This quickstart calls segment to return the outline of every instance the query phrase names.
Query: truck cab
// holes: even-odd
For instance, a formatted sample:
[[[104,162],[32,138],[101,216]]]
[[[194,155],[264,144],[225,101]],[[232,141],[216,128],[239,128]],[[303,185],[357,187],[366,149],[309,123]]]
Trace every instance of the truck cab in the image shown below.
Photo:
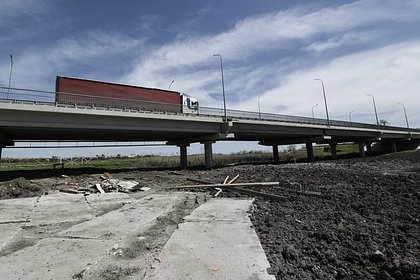
[[[182,113],[197,114],[198,114],[199,110],[199,104],[197,99],[184,94],[183,94],[181,99],[182,101]]]

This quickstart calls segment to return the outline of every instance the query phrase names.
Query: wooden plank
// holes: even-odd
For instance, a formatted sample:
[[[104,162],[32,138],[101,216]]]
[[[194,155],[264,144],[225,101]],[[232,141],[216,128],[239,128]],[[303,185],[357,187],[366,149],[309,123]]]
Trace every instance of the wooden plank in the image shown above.
[[[242,186],[243,187],[256,187],[275,186],[279,186],[279,182],[257,182],[255,183],[242,183],[222,184],[213,184],[193,185],[188,185],[172,187],[171,189],[185,189],[204,188],[226,188]]]
[[[287,199],[286,197],[277,195],[264,193],[251,190],[234,187],[233,187],[229,189],[229,191],[233,191],[248,195],[257,196],[272,200],[277,201],[286,201]]]

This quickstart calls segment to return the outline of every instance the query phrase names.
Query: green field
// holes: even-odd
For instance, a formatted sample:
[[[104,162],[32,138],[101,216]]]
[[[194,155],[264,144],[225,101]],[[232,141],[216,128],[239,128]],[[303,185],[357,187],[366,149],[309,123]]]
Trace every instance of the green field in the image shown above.
[[[152,168],[176,168],[180,166],[180,161],[179,156],[170,156],[148,155],[147,156],[125,157],[117,157],[107,158],[101,157],[85,158],[81,157],[75,158],[65,158],[61,159],[66,169],[91,168],[106,169],[110,170],[115,169],[129,169]],[[243,152],[228,154],[214,154],[214,166],[225,166],[234,164],[257,163],[268,163],[273,162],[273,154],[259,151],[243,151]],[[9,159],[8,158],[0,160],[0,171],[38,170],[52,170],[54,163],[59,163],[59,159],[55,158],[49,159]],[[306,160],[306,152],[305,148],[295,150],[295,146],[290,146],[279,153],[280,162],[294,162]],[[337,145],[337,155],[341,155],[358,153],[358,146],[353,144]],[[330,157],[328,146],[314,146],[314,153],[315,159],[320,160]],[[188,155],[188,167],[200,167],[204,165],[204,155]]]

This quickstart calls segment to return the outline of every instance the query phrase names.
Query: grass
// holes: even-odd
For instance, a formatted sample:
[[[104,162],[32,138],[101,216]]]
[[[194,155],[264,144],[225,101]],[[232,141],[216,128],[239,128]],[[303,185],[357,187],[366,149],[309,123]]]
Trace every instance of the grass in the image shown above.
[[[179,156],[169,156],[147,155],[149,156],[125,157],[103,158],[99,157],[91,158],[67,158],[62,160],[65,164],[65,169],[95,168],[112,170],[119,169],[163,168],[176,168],[180,166],[180,161]],[[214,154],[213,158],[214,166],[225,166],[234,164],[255,163],[268,163],[273,162],[273,154],[257,151],[252,151],[248,152],[244,151],[243,152],[228,154]],[[52,170],[54,163],[58,163],[59,159],[0,159],[0,171]],[[280,161],[285,162],[294,162],[306,159],[306,152],[305,148],[295,150],[293,146],[289,146],[287,150],[279,153]],[[337,154],[341,155],[358,153],[358,146],[354,144],[343,144],[337,146]],[[204,165],[204,155],[188,155],[188,167],[200,167]],[[323,159],[330,156],[328,146],[314,146],[314,155],[316,159]]]

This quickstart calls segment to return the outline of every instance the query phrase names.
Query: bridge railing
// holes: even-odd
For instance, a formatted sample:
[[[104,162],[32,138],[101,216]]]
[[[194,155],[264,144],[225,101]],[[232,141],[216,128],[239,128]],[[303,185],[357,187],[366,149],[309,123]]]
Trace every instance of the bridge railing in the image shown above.
[[[157,102],[110,97],[106,97],[69,93],[45,91],[27,89],[0,87],[0,101],[13,102],[30,102],[36,104],[40,103],[61,106],[82,106],[92,108],[128,110],[143,111],[178,114],[182,113],[183,109],[181,104],[173,104]],[[407,128],[391,126],[378,126],[374,124],[370,124],[355,122],[351,122],[336,120],[330,120],[328,124],[326,119],[276,114],[272,113],[263,113],[229,109],[227,112],[228,119],[236,118],[243,119],[271,121],[276,121],[314,125],[318,125],[348,127],[372,129],[383,129],[399,131],[407,131]],[[224,117],[224,110],[219,108],[204,107],[200,107],[196,115],[200,116],[219,117]],[[410,129],[410,131],[416,131],[420,132],[420,129]],[[195,115],[195,113],[187,113],[190,115]]]

